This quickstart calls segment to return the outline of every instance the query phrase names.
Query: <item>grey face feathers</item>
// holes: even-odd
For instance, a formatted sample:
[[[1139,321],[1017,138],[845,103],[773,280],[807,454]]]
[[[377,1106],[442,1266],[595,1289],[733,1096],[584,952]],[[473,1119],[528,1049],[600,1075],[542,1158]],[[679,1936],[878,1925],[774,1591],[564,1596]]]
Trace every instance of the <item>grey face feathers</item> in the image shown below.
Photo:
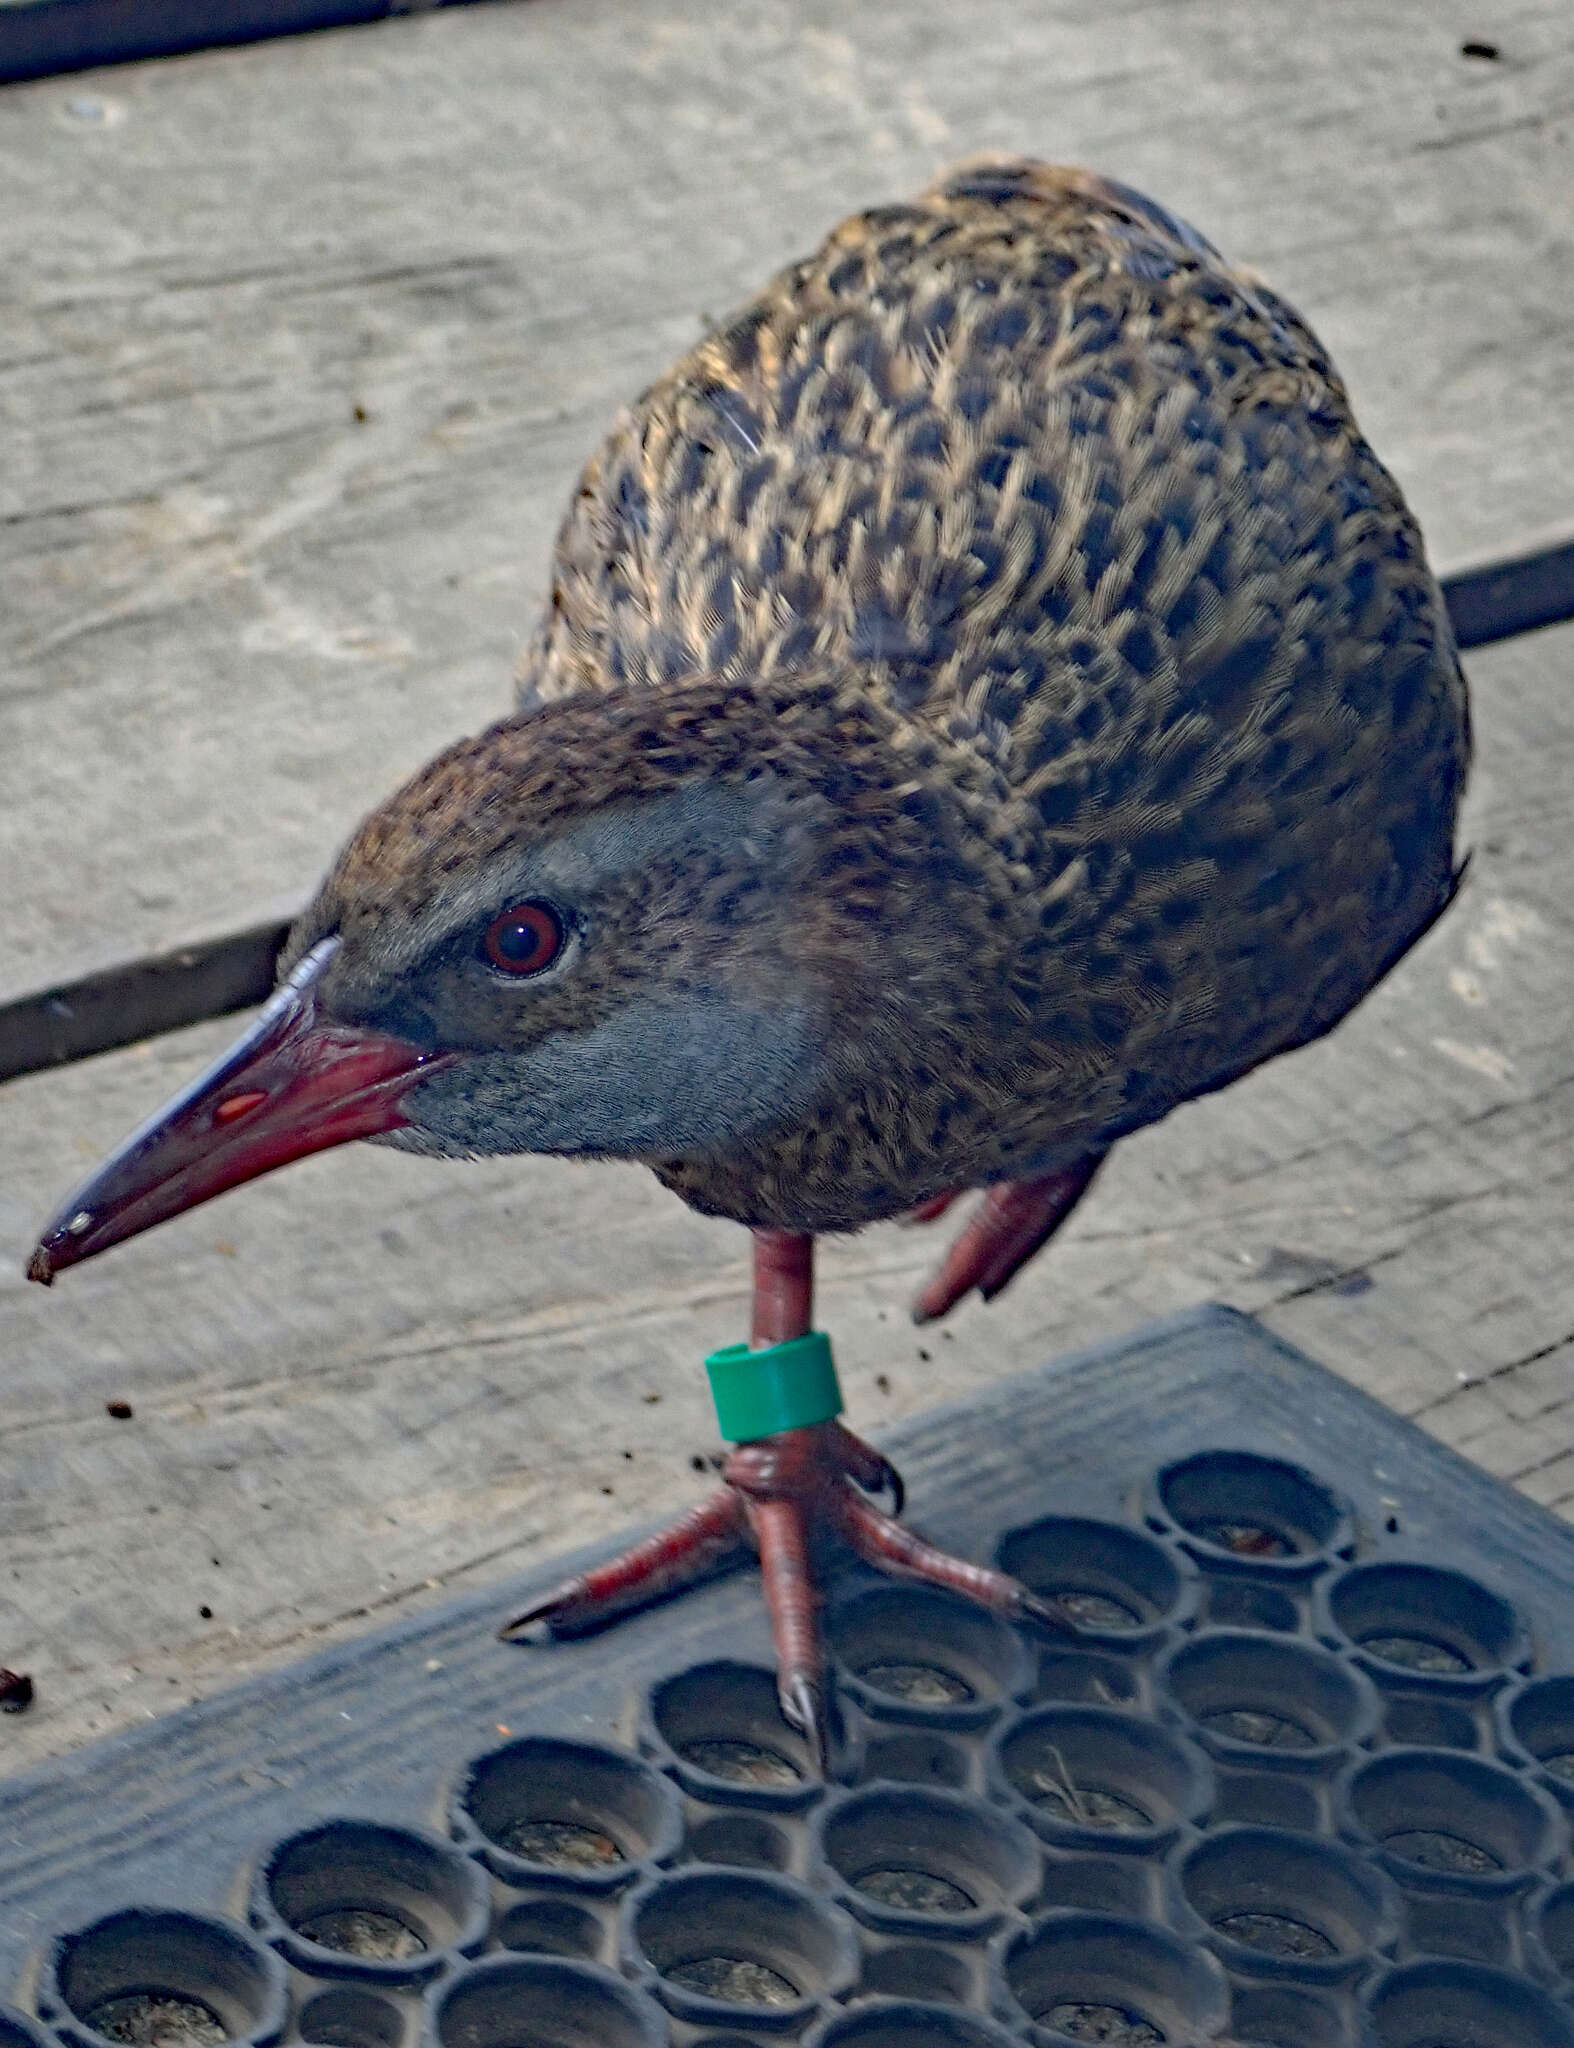
[[[655,1159],[703,1150],[806,1113],[824,1073],[828,993],[799,944],[793,908],[814,807],[812,796],[793,801],[774,777],[739,782],[680,781],[670,793],[611,806],[535,846],[506,847],[464,875],[382,954],[378,988],[363,995],[359,1021],[418,1028],[431,1042],[471,1053],[407,1099],[412,1127],[385,1140],[408,1149],[455,1154],[533,1151]],[[520,978],[494,966],[479,941],[497,909],[516,903],[547,905],[563,935],[562,948],[542,971]]]
[[[331,930],[340,940],[322,991],[335,1017],[464,1056],[405,1098],[410,1125],[382,1142],[447,1155],[530,1150],[659,1160],[702,1155],[810,1120],[916,1035],[945,944],[920,945],[933,920],[929,898],[948,870],[939,809],[909,783],[886,720],[848,719],[832,686],[797,693],[791,706],[702,683],[638,714],[604,697],[545,707],[452,750],[364,823],[293,937],[292,958]],[[542,904],[563,931],[562,948],[541,972],[516,977],[490,961],[484,939],[497,914],[516,904]]]

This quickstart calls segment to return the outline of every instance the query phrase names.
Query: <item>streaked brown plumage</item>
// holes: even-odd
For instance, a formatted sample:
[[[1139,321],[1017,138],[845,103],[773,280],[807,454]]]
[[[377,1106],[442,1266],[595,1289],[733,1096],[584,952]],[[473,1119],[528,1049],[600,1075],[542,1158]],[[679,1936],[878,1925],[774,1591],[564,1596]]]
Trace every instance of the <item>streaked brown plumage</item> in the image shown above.
[[[284,965],[296,980],[235,1051],[69,1200],[33,1259],[39,1278],[300,1152],[361,1135],[443,1154],[532,1150],[643,1159],[689,1203],[757,1228],[756,1341],[778,1341],[808,1327],[811,1231],[848,1228],[976,1186],[992,1191],[920,1308],[937,1313],[973,1284],[993,1293],[1070,1211],[1113,1141],[1336,1024],[1445,906],[1454,886],[1453,826],[1470,754],[1465,690],[1441,600],[1401,494],[1357,431],[1342,383],[1296,313],[1162,208],[1106,178],[1019,161],[966,164],[917,201],[855,216],[675,366],[622,418],[586,471],[559,536],[551,603],[523,661],[520,713],[443,754],[361,826],[298,927]],[[747,1530],[761,1548],[789,1716],[824,1741],[806,1525],[819,1514],[869,1559],[1045,1623],[1055,1614],[1016,1582],[930,1551],[862,1497],[895,1475],[832,1421],[740,1446],[722,1492],[661,1539],[550,1596],[523,1618],[577,1623],[693,1573]]]
[[[1100,177],[1021,162],[962,166],[919,201],[855,216],[680,362],[633,406],[587,468],[559,538],[551,603],[521,667],[523,716],[448,752],[362,828],[299,939],[399,916],[441,887],[448,866],[690,779],[783,771],[834,793],[836,823],[801,876],[795,935],[802,970],[835,984],[841,1032],[858,1031],[813,1115],[657,1169],[692,1204],[754,1224],[843,1229],[937,1193],[1061,1165],[1330,1027],[1397,958],[1451,892],[1453,817],[1469,754],[1465,693],[1438,592],[1400,492],[1358,433],[1341,381],[1299,317],[1160,207]],[[632,907],[610,981],[639,973],[642,927]],[[591,988],[565,986],[549,1022],[584,1019]],[[742,878],[725,869],[662,886],[727,891]]]

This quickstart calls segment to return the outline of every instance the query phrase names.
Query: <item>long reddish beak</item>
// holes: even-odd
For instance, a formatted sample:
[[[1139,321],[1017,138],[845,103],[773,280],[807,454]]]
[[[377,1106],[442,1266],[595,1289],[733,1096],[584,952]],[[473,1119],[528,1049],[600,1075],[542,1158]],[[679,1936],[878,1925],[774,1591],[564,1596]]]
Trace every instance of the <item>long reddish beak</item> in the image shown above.
[[[48,1285],[57,1273],[243,1182],[311,1152],[407,1125],[401,1100],[413,1083],[450,1064],[453,1054],[427,1052],[403,1040],[322,1017],[318,988],[339,941],[329,938],[309,953],[243,1036],[208,1070],[131,1136],[67,1199],[46,1227],[27,1267],[28,1277]]]

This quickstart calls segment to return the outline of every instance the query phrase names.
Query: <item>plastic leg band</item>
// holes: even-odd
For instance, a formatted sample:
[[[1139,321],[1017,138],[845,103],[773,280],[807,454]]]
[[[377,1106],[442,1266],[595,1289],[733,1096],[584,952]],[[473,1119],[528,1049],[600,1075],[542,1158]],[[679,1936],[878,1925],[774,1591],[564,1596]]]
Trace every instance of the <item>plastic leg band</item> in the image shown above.
[[[721,1434],[728,1443],[745,1443],[783,1431],[829,1421],[842,1412],[843,1403],[828,1339],[823,1333],[814,1332],[754,1351],[742,1343],[724,1347],[705,1359]]]

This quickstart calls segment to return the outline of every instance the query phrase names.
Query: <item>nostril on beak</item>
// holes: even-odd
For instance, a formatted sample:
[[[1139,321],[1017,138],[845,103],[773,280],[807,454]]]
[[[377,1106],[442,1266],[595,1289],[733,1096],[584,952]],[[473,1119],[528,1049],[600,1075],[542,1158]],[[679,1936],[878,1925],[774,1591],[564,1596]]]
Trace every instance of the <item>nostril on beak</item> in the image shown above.
[[[268,1100],[266,1091],[253,1090],[240,1092],[225,1099],[215,1106],[212,1119],[215,1125],[227,1125],[248,1114]]]

